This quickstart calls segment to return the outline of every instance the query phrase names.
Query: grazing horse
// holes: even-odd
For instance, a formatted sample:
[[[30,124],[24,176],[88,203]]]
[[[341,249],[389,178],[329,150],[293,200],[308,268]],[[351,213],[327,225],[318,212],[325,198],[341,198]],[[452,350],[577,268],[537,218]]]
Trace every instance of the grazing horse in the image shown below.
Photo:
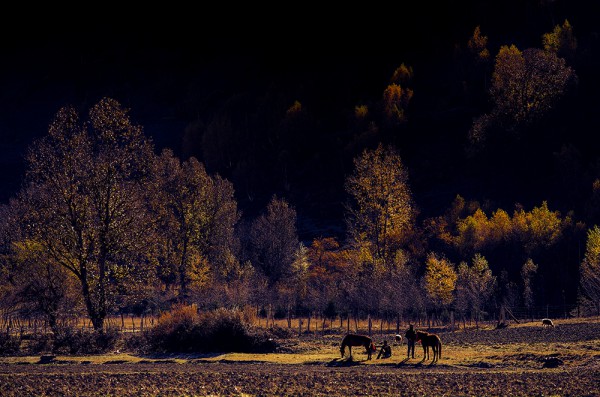
[[[369,360],[371,359],[372,353],[376,351],[376,348],[371,338],[367,336],[363,335],[353,334],[346,334],[342,340],[340,350],[343,359],[345,351],[346,345],[349,350],[349,356],[352,357],[352,352],[351,350],[353,346],[364,346]]]
[[[416,331],[416,342],[421,341],[423,347],[424,353],[423,362],[426,358],[429,359],[429,348],[431,345],[433,352],[433,356],[432,363],[437,361],[441,356],[442,348],[442,344],[441,340],[438,335],[428,333],[424,331]]]
[[[542,319],[542,326],[545,327],[550,327],[554,328],[554,325],[551,319],[547,318],[543,318],[545,319]]]

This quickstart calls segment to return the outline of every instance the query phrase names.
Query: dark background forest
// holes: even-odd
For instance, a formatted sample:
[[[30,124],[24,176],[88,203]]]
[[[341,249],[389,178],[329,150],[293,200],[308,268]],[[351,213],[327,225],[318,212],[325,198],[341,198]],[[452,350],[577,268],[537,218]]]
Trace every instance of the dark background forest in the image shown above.
[[[316,238],[346,236],[345,206],[348,199],[344,181],[353,170],[353,160],[366,149],[374,149],[381,143],[396,148],[408,173],[408,181],[417,211],[416,225],[425,237],[423,252],[439,249],[456,262],[466,256],[460,249],[450,250],[427,227],[432,219],[446,215],[459,194],[471,207],[459,215],[464,218],[480,208],[490,217],[496,209],[529,211],[543,202],[574,224],[562,243],[534,259],[538,262],[553,256],[551,271],[543,272],[543,301],[558,304],[577,301],[578,267],[585,253],[586,229],[599,222],[600,185],[593,184],[600,177],[599,118],[600,25],[592,1],[497,0],[410,4],[329,11],[298,4],[288,9],[221,8],[140,13],[100,10],[96,16],[18,18],[23,23],[2,27],[0,69],[0,198],[4,203],[20,189],[25,169],[24,154],[33,140],[47,134],[48,125],[60,107],[71,104],[83,112],[105,96],[119,101],[159,149],[170,148],[182,161],[195,156],[210,172],[231,181],[242,217],[252,219],[262,212],[274,195],[285,199],[297,212],[298,238],[308,246]],[[568,20],[578,44],[564,59],[577,76],[570,89],[540,117],[524,126],[495,128],[506,132],[495,136],[475,151],[469,135],[475,120],[495,109],[489,92],[495,59],[501,46],[515,45],[519,50],[544,47],[542,37]],[[413,91],[398,122],[390,122],[385,116],[384,93],[395,71],[403,64],[412,69],[411,79],[402,83]],[[489,63],[475,67],[468,43],[478,25],[488,39]],[[486,254],[496,275],[494,264],[515,256],[494,249]],[[360,106],[368,110],[366,117],[357,117]],[[520,261],[513,272],[517,274],[530,251]]]

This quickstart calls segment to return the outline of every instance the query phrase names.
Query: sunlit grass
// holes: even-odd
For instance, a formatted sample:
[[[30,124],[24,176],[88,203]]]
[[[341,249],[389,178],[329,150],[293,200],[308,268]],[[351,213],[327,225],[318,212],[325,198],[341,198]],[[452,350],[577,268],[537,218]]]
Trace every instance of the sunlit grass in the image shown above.
[[[600,356],[600,335],[592,340],[569,342],[558,342],[554,341],[530,343],[500,340],[468,342],[468,338],[460,337],[461,343],[446,342],[442,333],[442,356],[436,365],[449,367],[500,368],[539,368],[546,357],[554,356],[559,357],[569,366],[582,366],[596,362]],[[290,342],[296,347],[289,353],[267,353],[178,354],[160,355],[141,355],[125,352],[117,352],[108,354],[75,356],[61,355],[55,356],[51,363],[64,364],[106,364],[129,363],[153,363],[168,362],[181,364],[199,362],[252,362],[280,364],[311,364],[315,365],[340,364],[349,360],[348,356],[341,359],[339,349],[342,334],[318,336],[312,335],[293,336]],[[376,359],[376,352],[369,361],[363,348],[354,348],[352,360],[356,365],[409,365],[429,364],[432,359],[423,361],[423,350],[419,343],[415,349],[415,358],[406,360],[406,344],[399,345],[392,342],[393,355],[389,359]],[[22,356],[20,357],[0,357],[0,364],[40,364],[40,356]],[[576,319],[555,320],[556,330],[544,330],[540,332],[553,332],[559,330],[562,324],[580,324],[583,328],[587,324],[600,322],[600,318],[595,317],[586,320]],[[540,321],[516,323],[511,323],[510,328],[537,327],[542,328]],[[494,334],[492,324],[480,324],[479,332]],[[373,336],[377,344],[386,339],[390,340],[394,333]],[[461,329],[454,332],[468,334],[476,330],[473,326],[465,330]]]
[[[600,340],[574,343],[541,343],[531,344],[521,343],[485,344],[481,343],[465,346],[443,345],[442,357],[436,365],[477,367],[484,365],[492,367],[507,367],[513,365],[517,367],[536,365],[536,360],[552,355],[558,355],[573,365],[583,365],[587,362],[595,359],[600,350]],[[144,356],[124,353],[80,356],[65,356],[59,355],[54,358],[54,363],[87,364],[142,363],[157,363],[166,361],[181,364],[197,362],[260,362],[278,364],[323,364],[338,363],[349,360],[348,356],[341,360],[337,347],[331,347],[322,351],[301,353],[275,353],[263,354],[243,353],[203,354]],[[422,361],[423,351],[420,345],[416,346],[414,359],[406,360],[406,346],[394,346],[392,358],[376,359],[375,353],[370,361],[362,349],[354,349],[352,360],[362,365],[380,365],[399,364],[406,365],[429,364],[431,360]],[[0,357],[0,364],[37,364],[40,360],[40,356],[28,356],[24,357]]]

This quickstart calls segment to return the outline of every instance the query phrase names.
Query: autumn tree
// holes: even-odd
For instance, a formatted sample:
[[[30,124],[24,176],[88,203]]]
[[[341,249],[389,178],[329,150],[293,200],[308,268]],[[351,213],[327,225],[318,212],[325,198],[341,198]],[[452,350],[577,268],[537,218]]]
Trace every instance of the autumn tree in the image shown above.
[[[547,249],[556,243],[561,236],[564,225],[571,221],[568,217],[563,219],[559,211],[551,211],[548,207],[547,202],[543,201],[539,207],[534,207],[530,212],[526,212],[521,208],[516,209],[513,215],[513,231],[516,237],[522,244],[528,254],[542,248]]]
[[[466,261],[461,261],[457,267],[457,279],[454,294],[454,306],[457,312],[461,315],[463,322],[463,327],[466,327],[466,315],[470,308],[470,292],[469,288],[470,270]]]
[[[106,317],[113,308],[118,296],[128,293],[128,286],[141,284],[150,273],[145,267],[153,240],[154,223],[148,209],[147,196],[151,189],[148,176],[153,156],[152,145],[144,136],[142,128],[131,121],[127,111],[116,100],[105,98],[91,108],[87,120],[82,120],[73,108],[67,107],[60,110],[51,124],[48,135],[35,143],[30,149],[27,158],[28,166],[25,186],[17,198],[27,210],[22,222],[25,242],[29,242],[52,266],[60,266],[76,277],[87,312],[96,331],[102,329]]]
[[[376,288],[381,291],[380,306],[386,312],[395,313],[396,317],[396,332],[400,333],[400,325],[406,313],[420,313],[425,307],[425,300],[422,296],[422,290],[418,281],[416,266],[410,260],[410,255],[403,250],[397,250],[394,260],[389,270],[380,274],[376,282]]]
[[[544,50],[555,54],[560,57],[570,60],[573,60],[577,47],[577,41],[571,25],[566,18],[562,25],[556,25],[551,33],[545,33],[542,37],[542,41]]]
[[[576,76],[573,70],[565,64],[565,60],[558,57],[555,53],[533,48],[520,51],[515,45],[501,47],[495,59],[494,69],[490,91],[493,107],[492,111],[475,120],[469,133],[470,141],[474,144],[483,146],[491,133],[498,128],[504,131],[517,131],[528,126],[544,117],[568,91],[571,86],[576,82]]]
[[[395,84],[407,87],[411,84],[413,77],[414,73],[412,67],[402,63],[399,67],[395,69],[390,80],[390,84]]]
[[[468,288],[470,300],[470,304],[477,324],[480,317],[482,309],[493,293],[495,286],[495,277],[493,276],[486,258],[479,254],[475,254],[472,260],[472,263],[469,269]]]
[[[331,237],[314,238],[312,243],[308,248],[309,271],[308,288],[308,294],[309,304],[331,317],[338,312],[341,316],[343,312],[355,310],[358,304],[354,299],[358,294],[359,284],[364,276],[361,266],[357,265],[356,254],[354,250],[343,248],[335,238]]]
[[[391,263],[397,249],[401,248],[406,241],[414,224],[416,212],[408,182],[408,173],[396,151],[392,148],[380,145],[374,150],[365,150],[362,155],[354,160],[354,173],[347,178],[345,185],[346,189],[352,200],[347,208],[347,221],[350,238],[357,245],[366,244],[371,256],[375,262]]]
[[[596,226],[588,230],[585,256],[580,267],[580,282],[581,290],[585,298],[595,307],[598,314],[600,315],[600,227]]]
[[[290,267],[287,277],[282,278],[277,286],[279,302],[286,310],[287,316],[288,328],[291,328],[291,321],[294,308],[303,303],[306,304],[310,288],[309,284],[310,272],[309,251],[307,247],[300,243],[294,255],[294,259]],[[315,298],[313,302],[317,302],[314,306],[309,304],[309,307],[320,309],[321,307],[318,302],[327,298],[327,294],[318,293],[311,296]]]
[[[284,200],[273,196],[266,209],[265,213],[261,214],[252,224],[250,232],[250,254],[254,267],[267,277],[271,288],[290,273],[299,244],[296,228],[296,211]]]
[[[44,255],[44,251],[37,242],[24,238],[21,232],[21,219],[26,215],[18,200],[12,199],[7,205],[0,206],[0,273],[0,301],[9,306],[1,305],[7,309],[6,313],[12,312],[24,316],[41,316],[46,320],[52,331],[58,332],[62,319],[79,314],[78,309],[82,309],[74,277],[63,268],[53,263],[52,259]]]
[[[531,258],[528,258],[521,268],[521,276],[523,283],[523,301],[526,307],[529,311],[532,316],[531,309],[533,308],[534,302],[532,283],[532,279],[537,271],[538,267]]]
[[[234,229],[239,217],[232,184],[218,176],[212,177],[208,175],[203,165],[193,157],[183,163],[169,150],[165,150],[157,159],[154,172],[158,189],[154,201],[160,221],[160,244],[158,249],[159,275],[167,287],[172,284],[177,283],[181,295],[185,296],[191,287],[198,288],[204,285],[211,279],[226,280],[236,272],[239,264],[236,257],[237,244],[234,234]]]
[[[475,213],[466,217],[466,218],[457,220],[457,229],[458,235],[456,241],[456,243],[463,254],[471,254],[476,251],[481,251],[490,241],[491,228],[489,219],[483,210],[477,209]]]
[[[528,49],[522,52],[514,46],[503,46],[496,57],[495,68],[493,73],[491,94],[495,104],[496,110],[501,116],[513,121],[518,124],[532,121],[544,115],[565,92],[573,78],[574,74],[571,68],[565,65],[564,60],[551,53],[536,49]]]
[[[434,308],[439,309],[444,308],[451,304],[454,298],[453,294],[456,286],[457,277],[457,273],[453,264],[447,259],[434,253],[429,253],[426,260],[426,268],[423,281],[425,290]]]
[[[518,205],[511,218],[504,209],[497,209],[489,219],[482,209],[477,209],[474,214],[456,220],[456,234],[453,239],[455,245],[464,256],[472,255],[473,253],[494,248],[503,243],[519,243],[528,255],[540,249],[547,249],[555,245],[562,235],[562,231],[571,221],[570,216],[562,217],[560,212],[550,210],[546,201],[543,201],[540,206],[536,206],[530,211],[526,211]]]
[[[470,53],[473,58],[477,63],[484,64],[489,62],[490,57],[490,53],[487,47],[488,41],[488,37],[481,34],[481,30],[479,24],[474,30],[473,34],[468,41],[467,45]]]
[[[349,312],[354,318],[355,330],[358,326],[358,319],[361,312],[370,315],[378,312],[383,289],[380,283],[382,274],[386,272],[387,268],[377,264],[376,260],[373,256],[371,244],[365,240],[355,242],[349,247],[343,251],[343,259],[347,264],[345,271],[340,274],[339,286],[341,306]]]
[[[384,91],[383,96],[383,111],[388,124],[395,125],[405,122],[407,118],[406,112],[410,101],[413,95],[413,90],[409,87],[413,76],[413,69],[402,63],[393,73],[390,83]]]
[[[323,311],[331,305],[335,305],[336,298],[335,294],[341,275],[346,265],[342,259],[341,248],[339,243],[334,237],[322,237],[320,238],[315,238],[307,250],[307,257],[309,265],[308,272],[308,286],[310,305]]]
[[[488,86],[489,72],[488,70],[491,58],[491,55],[487,47],[488,43],[488,37],[482,34],[480,26],[477,25],[467,43],[469,62],[467,73],[469,74],[466,78],[474,82],[474,85],[478,88],[478,92],[485,92]]]

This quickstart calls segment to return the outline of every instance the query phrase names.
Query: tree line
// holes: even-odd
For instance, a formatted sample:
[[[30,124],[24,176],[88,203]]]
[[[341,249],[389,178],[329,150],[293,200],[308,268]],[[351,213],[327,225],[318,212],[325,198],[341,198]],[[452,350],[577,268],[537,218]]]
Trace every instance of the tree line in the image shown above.
[[[532,280],[538,272],[549,277],[555,270],[544,260],[553,247],[584,232],[583,226],[549,208],[545,202],[529,211],[517,207],[512,216],[499,208],[488,217],[483,209],[458,197],[445,215],[427,220],[423,228],[416,224],[417,209],[411,194],[407,172],[395,148],[382,145],[355,158],[353,172],[346,178],[348,235],[344,242],[331,237],[317,238],[306,247],[298,240],[295,210],[286,200],[274,196],[260,216],[245,220],[237,207],[232,184],[218,175],[208,175],[202,163],[193,158],[181,162],[169,149],[155,155],[153,145],[118,102],[107,97],[95,105],[84,120],[72,107],[61,108],[50,126],[48,135],[33,144],[27,154],[28,167],[21,191],[2,207],[2,304],[6,310],[43,314],[54,328],[62,316],[85,311],[95,329],[102,329],[108,315],[140,307],[166,310],[173,303],[196,303],[202,308],[257,306],[282,311],[290,317],[302,310],[328,316],[344,313],[355,316],[362,314],[405,316],[422,312],[441,315],[448,310],[477,319],[496,304],[513,305],[520,299],[527,307],[540,298]],[[598,304],[598,243],[600,234],[597,227],[589,230],[588,245],[581,269],[581,293],[594,304]],[[491,267],[483,253],[498,262]]]
[[[95,329],[101,329],[108,315],[120,312],[168,309],[174,303],[194,303],[203,308],[257,306],[290,318],[298,313],[331,316],[387,315],[400,319],[425,313],[440,317],[452,313],[477,320],[504,307],[580,302],[600,312],[600,231],[576,219],[574,213],[560,213],[543,200],[531,209],[516,203],[513,210],[463,199],[459,194],[442,215],[422,219],[411,189],[410,173],[400,155],[401,133],[406,130],[413,96],[413,69],[403,63],[395,70],[378,103],[357,104],[351,113],[352,152],[357,152],[342,184],[346,199],[340,203],[346,222],[345,236],[321,236],[302,243],[298,237],[296,208],[283,197],[273,195],[264,209],[249,217],[239,209],[234,185],[228,178],[207,171],[206,162],[232,176],[248,197],[252,198],[252,185],[259,180],[261,148],[224,114],[216,114],[200,135],[187,130],[190,145],[201,137],[203,162],[192,156],[183,161],[167,148],[157,155],[153,144],[118,101],[104,97],[83,116],[72,107],[61,108],[49,126],[48,135],[32,144],[27,155],[27,170],[20,192],[1,208],[0,244],[1,303],[6,312],[44,315],[53,328],[65,316],[87,313]],[[543,37],[543,48],[520,50],[514,45],[501,47],[493,62],[486,38],[478,26],[462,52],[466,87],[476,101],[478,92],[489,92],[490,108],[475,119],[468,133],[468,155],[478,158],[504,156],[509,142],[538,139],[537,128],[552,115],[577,84],[577,76],[570,65],[576,57],[577,43],[567,20]],[[274,167],[284,185],[290,183],[293,165],[312,148],[303,131],[318,131],[317,124],[298,100],[284,110],[283,120],[272,129],[267,143],[280,153]]]

